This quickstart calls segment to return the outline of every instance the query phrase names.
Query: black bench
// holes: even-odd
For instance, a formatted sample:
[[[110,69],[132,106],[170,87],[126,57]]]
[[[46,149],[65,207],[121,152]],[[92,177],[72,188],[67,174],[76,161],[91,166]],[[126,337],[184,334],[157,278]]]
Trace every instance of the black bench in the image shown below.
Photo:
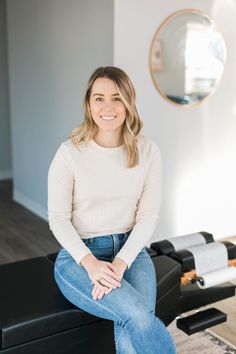
[[[0,326],[1,332],[0,353],[19,354],[72,354],[99,353],[98,348],[103,348],[101,353],[105,354],[104,347],[109,354],[115,353],[112,321],[102,319],[85,312],[76,307],[64,298],[60,292],[54,279],[54,262],[56,254],[45,257],[38,257],[6,264],[0,266],[1,289],[0,294]],[[167,324],[174,319],[177,308],[171,311],[169,306],[173,304],[173,298],[179,297],[179,288],[180,266],[175,261],[161,257],[155,257],[155,251],[149,250],[157,270],[159,301],[163,307],[160,311],[164,320]]]
[[[115,354],[115,350],[112,321],[99,318],[83,311],[71,304],[60,292],[54,279],[54,261],[57,254],[51,254],[46,257],[38,257],[6,264],[0,266],[1,287],[0,292],[0,328],[1,332],[0,347],[0,353],[18,354]],[[234,287],[230,286],[223,292],[215,289],[214,296],[208,296],[211,292],[204,291],[213,289],[201,290],[197,289],[183,290],[180,285],[181,265],[173,259],[164,255],[157,256],[156,252],[150,248],[147,249],[155,266],[157,279],[158,293],[156,313],[166,325],[170,324],[177,316],[186,309],[193,308],[234,295]],[[192,296],[195,302],[190,301]]]

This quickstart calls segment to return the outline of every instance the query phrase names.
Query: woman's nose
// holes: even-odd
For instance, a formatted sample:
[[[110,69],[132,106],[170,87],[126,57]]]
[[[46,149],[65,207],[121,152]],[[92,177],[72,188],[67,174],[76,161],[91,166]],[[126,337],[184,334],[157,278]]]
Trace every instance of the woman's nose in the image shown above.
[[[103,109],[109,111],[109,110],[113,110],[113,103],[111,102],[104,102]]]

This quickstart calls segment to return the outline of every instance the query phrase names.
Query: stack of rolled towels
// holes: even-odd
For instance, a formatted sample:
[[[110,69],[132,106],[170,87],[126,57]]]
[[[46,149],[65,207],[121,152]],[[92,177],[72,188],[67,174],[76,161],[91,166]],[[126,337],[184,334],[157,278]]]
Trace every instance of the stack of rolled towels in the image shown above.
[[[174,246],[176,252],[185,249],[192,253],[194,257],[197,285],[201,288],[206,288],[218,285],[223,283],[229,281],[236,279],[236,267],[228,265],[228,255],[227,248],[224,243],[219,242],[215,242],[207,243],[204,237],[199,233],[176,237],[169,239],[169,240]]]

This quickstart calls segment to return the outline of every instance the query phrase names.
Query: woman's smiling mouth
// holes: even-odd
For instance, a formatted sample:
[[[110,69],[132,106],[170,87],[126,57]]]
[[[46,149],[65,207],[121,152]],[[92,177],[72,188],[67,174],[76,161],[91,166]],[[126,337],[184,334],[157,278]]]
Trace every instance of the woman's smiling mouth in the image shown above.
[[[107,121],[114,120],[116,118],[118,117],[116,115],[110,116],[104,116],[100,115],[100,118]]]

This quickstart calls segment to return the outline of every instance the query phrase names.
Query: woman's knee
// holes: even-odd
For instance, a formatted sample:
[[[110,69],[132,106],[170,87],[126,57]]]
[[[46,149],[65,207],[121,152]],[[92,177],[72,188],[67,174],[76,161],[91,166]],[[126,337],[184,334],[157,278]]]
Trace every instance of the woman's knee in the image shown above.
[[[66,299],[78,307],[82,309],[87,306],[86,302],[89,302],[89,298],[92,292],[92,285],[90,280],[86,271],[83,267],[79,267],[73,259],[60,259],[56,261],[54,268],[54,278],[57,284],[59,289]]]
[[[116,322],[117,324],[118,325],[125,329],[129,331],[130,328],[135,328],[136,333],[146,333],[152,328],[153,324],[153,316],[155,316],[153,312],[154,311],[148,311],[141,308],[133,308],[132,310]]]
[[[54,277],[60,289],[65,288],[63,289],[68,289],[68,291],[76,292],[81,293],[85,293],[90,294],[88,293],[92,291],[92,285],[90,280],[86,271],[83,267],[79,267],[74,260],[70,260],[59,261],[55,263],[54,270]]]
[[[139,294],[136,289],[135,289],[127,282],[122,280],[122,284],[121,288],[116,289],[112,291],[108,296],[110,296],[111,302],[115,311],[119,314],[120,319],[118,320],[118,324],[124,326],[126,322],[131,321],[138,323],[144,321],[148,320],[150,315],[154,316],[154,310],[148,306],[144,304],[142,295]],[[112,296],[113,291],[115,292]]]

